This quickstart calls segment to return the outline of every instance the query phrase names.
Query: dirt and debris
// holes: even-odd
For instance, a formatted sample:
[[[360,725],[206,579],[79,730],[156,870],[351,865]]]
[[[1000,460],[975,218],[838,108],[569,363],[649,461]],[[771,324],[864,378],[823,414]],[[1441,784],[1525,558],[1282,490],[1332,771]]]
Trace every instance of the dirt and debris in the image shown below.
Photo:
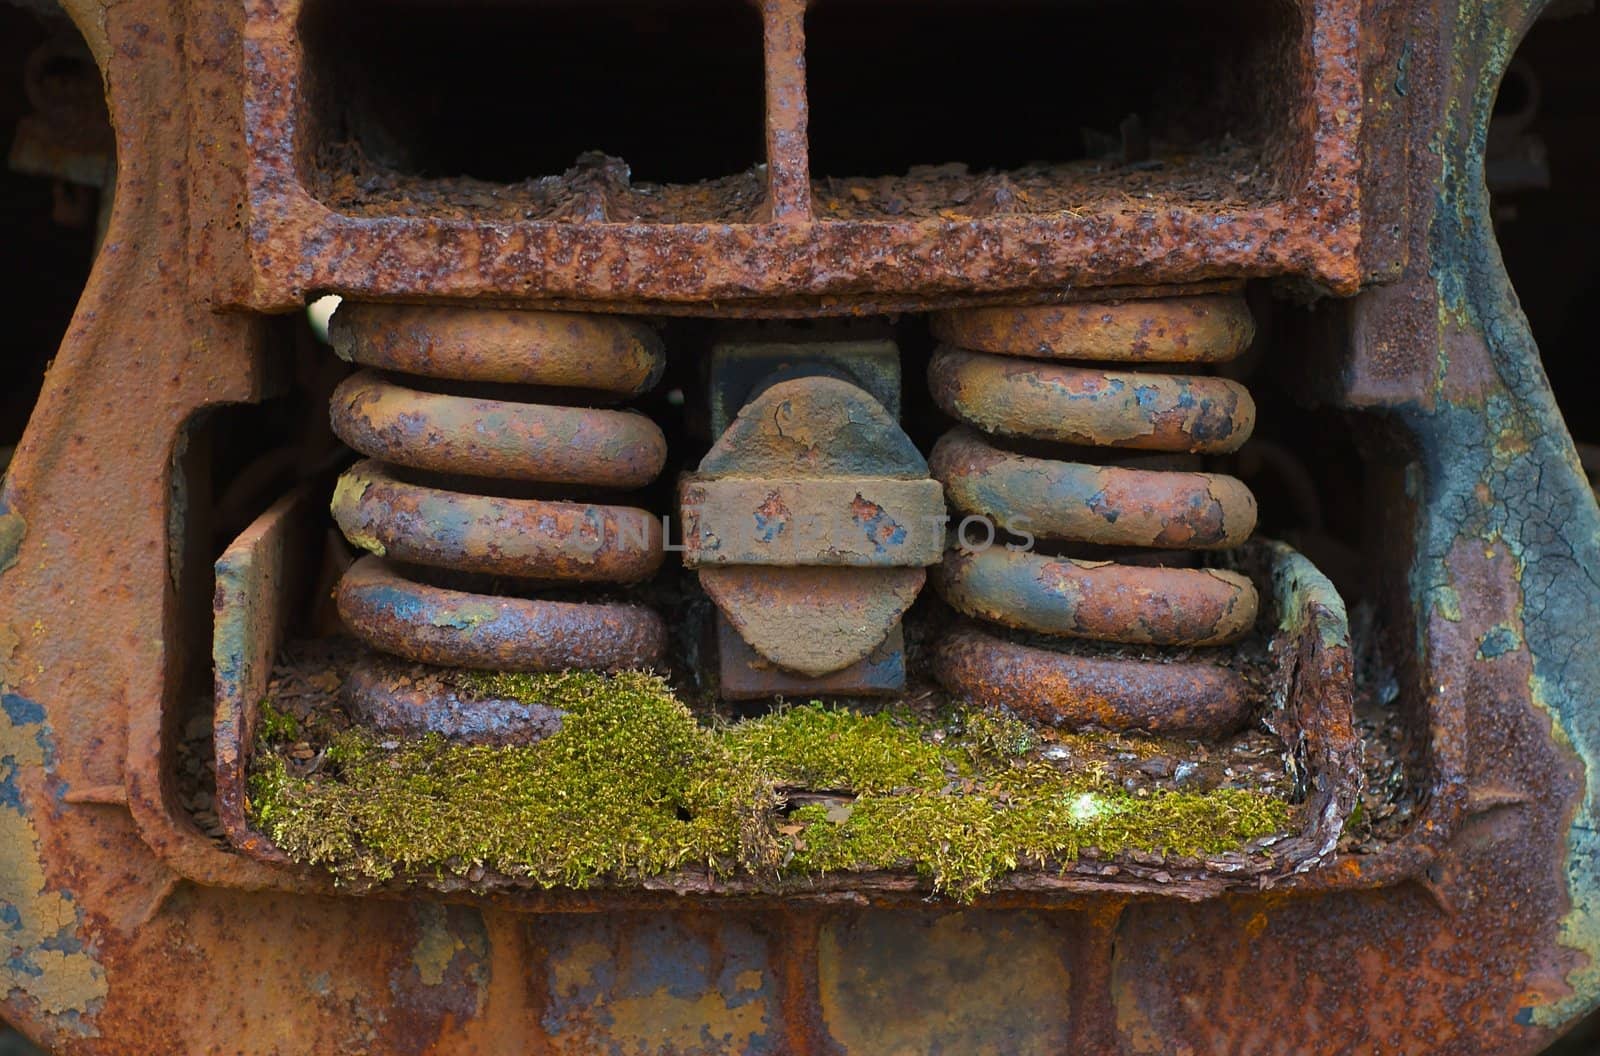
[[[814,182],[814,211],[819,220],[935,220],[960,221],[1000,215],[1094,212],[1128,202],[1147,208],[1154,201],[1180,202],[1196,209],[1236,210],[1259,206],[1278,197],[1263,149],[1229,140],[1131,165],[1114,159],[1094,159],[1058,164],[1037,164],[1006,172],[973,172],[962,163],[914,167],[902,176],[824,178]]]
[[[1220,212],[1252,208],[1280,198],[1266,153],[1261,147],[1228,139],[1129,165],[1113,158],[1030,165],[1006,172],[973,172],[963,163],[914,166],[902,175],[814,178],[811,207],[817,220],[862,221],[972,220],[990,216],[1094,212],[1129,204],[1145,210],[1167,201]],[[537,221],[587,223],[761,223],[766,201],[767,166],[692,184],[634,183],[625,160],[596,153],[581,155],[566,172],[504,185],[467,177],[428,179],[390,170],[366,158],[355,143],[330,144],[320,152],[315,190],[326,205],[348,215],[421,217],[489,221]]]
[[[1395,671],[1382,652],[1383,637],[1375,631],[1376,614],[1372,604],[1362,604],[1352,609],[1353,638],[1358,644],[1353,719],[1363,747],[1361,784],[1356,806],[1346,824],[1338,847],[1342,854],[1376,854],[1407,831],[1424,804],[1423,790],[1416,776],[1424,772],[1423,741],[1397,716],[1399,685]]]
[[[763,164],[736,174],[692,184],[666,185],[633,182],[625,160],[597,153],[584,154],[562,174],[531,178],[515,184],[500,184],[468,177],[427,179],[390,170],[367,159],[356,144],[346,143],[324,147],[319,156],[317,192],[327,205],[351,215],[418,216],[468,220],[541,221],[581,223],[622,222],[661,223],[753,222],[765,204],[766,168]]]
[[[215,809],[216,767],[210,710],[195,709],[186,720],[175,754],[176,768],[177,802],[198,829],[219,846],[228,846],[227,835]]]

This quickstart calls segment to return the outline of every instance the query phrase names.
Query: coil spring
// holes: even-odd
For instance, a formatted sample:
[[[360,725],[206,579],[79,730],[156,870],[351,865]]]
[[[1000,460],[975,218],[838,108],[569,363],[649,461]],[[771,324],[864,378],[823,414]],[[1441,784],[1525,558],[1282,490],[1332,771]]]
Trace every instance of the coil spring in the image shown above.
[[[650,578],[663,560],[661,524],[645,509],[543,498],[548,488],[637,489],[657,477],[666,459],[666,440],[657,425],[638,412],[569,404],[618,400],[647,391],[659,377],[665,360],[655,332],[631,321],[563,313],[345,304],[329,327],[336,353],[364,368],[340,383],[331,400],[331,423],[339,438],[366,457],[339,478],[332,512],[347,540],[370,552],[345,572],[336,595],[341,617],[354,634],[380,651],[421,663],[512,671],[609,670],[653,664],[665,652],[666,628],[659,614],[637,603],[559,599],[540,594],[570,584],[627,584]],[[570,398],[567,403],[530,402],[553,389]]]
[[[1257,504],[1248,489],[1233,477],[1181,468],[1185,456],[1233,452],[1250,436],[1255,408],[1245,388],[1222,377],[1147,372],[1145,364],[1205,364],[1228,361],[1249,347],[1254,327],[1242,299],[1194,297],[1155,301],[959,311],[935,317],[934,333],[943,343],[930,364],[930,388],[939,406],[963,423],[938,441],[929,463],[957,516],[974,515],[1042,541],[1175,552],[1234,547],[1254,530]],[[1153,565],[1055,557],[1026,548],[995,545],[948,552],[935,584],[952,607],[970,617],[1020,632],[1145,648],[1220,645],[1236,641],[1253,627],[1259,602],[1248,577],[1221,569],[1178,567],[1183,557]],[[936,673],[950,690],[982,702],[1008,705],[1041,721],[1119,729],[1215,732],[1239,720],[1248,696],[1241,678],[1224,665],[1169,656],[1135,659],[1098,652],[1034,647],[968,625],[945,639],[936,657]],[[1143,452],[1107,466],[1013,450],[1021,441]]]

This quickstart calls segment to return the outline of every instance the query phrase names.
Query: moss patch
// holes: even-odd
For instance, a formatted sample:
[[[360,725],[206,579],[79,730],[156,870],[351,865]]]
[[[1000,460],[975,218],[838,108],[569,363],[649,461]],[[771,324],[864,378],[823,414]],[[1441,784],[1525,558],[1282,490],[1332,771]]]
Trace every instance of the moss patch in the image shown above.
[[[26,532],[26,525],[20,514],[0,510],[0,572],[6,571],[14,565]]]
[[[270,701],[265,701],[261,704],[258,721],[258,738],[264,742],[281,742],[294,740],[300,733],[298,721],[292,716],[275,708]]]
[[[1094,768],[1071,772],[1026,757],[1035,735],[1025,724],[972,712],[944,725],[906,712],[858,713],[811,704],[728,726],[703,726],[654,675],[634,673],[611,677],[579,673],[555,676],[478,675],[465,680],[472,692],[552,705],[567,712],[560,732],[529,747],[465,747],[434,737],[396,742],[356,729],[334,735],[318,772],[300,777],[264,738],[250,789],[251,820],[293,858],[325,867],[349,882],[470,872],[479,867],[552,887],[634,882],[695,864],[724,877],[742,874],[772,881],[851,870],[916,869],[944,893],[969,898],[1019,866],[1072,862],[1082,849],[1159,851],[1188,856],[1242,849],[1251,839],[1289,830],[1294,809],[1280,798],[1240,789],[1131,795]]]

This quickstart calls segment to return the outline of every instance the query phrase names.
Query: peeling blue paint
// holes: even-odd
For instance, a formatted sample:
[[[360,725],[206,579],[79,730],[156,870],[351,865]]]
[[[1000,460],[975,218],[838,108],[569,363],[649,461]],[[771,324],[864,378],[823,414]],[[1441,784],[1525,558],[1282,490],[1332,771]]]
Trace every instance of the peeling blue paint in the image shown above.
[[[8,755],[0,758],[0,766],[4,766],[4,773],[0,777],[0,807],[22,812],[23,808],[20,791],[16,784],[17,768],[14,756]]]
[[[754,522],[757,535],[763,543],[770,543],[787,529],[787,517],[779,516],[769,516],[757,510],[754,514]]]
[[[782,1050],[780,1039],[770,1028],[777,998],[767,941],[744,921],[724,917],[690,927],[672,918],[584,918],[571,918],[550,951],[551,980],[543,1021],[558,1051],[604,1052],[616,1055],[665,1050],[688,1054],[737,1051],[757,1056]]]
[[[1600,651],[1593,647],[1593,629],[1600,624],[1600,514],[1549,388],[1531,332],[1508,282],[1494,237],[1481,166],[1497,84],[1518,42],[1542,5],[1541,0],[1508,0],[1460,8],[1452,79],[1473,92],[1468,108],[1452,107],[1434,149],[1443,172],[1429,237],[1443,332],[1481,334],[1501,386],[1478,402],[1436,391],[1434,408],[1409,407],[1402,415],[1419,440],[1426,484],[1418,527],[1418,560],[1412,571],[1411,592],[1430,612],[1449,588],[1448,557],[1460,539],[1503,548],[1516,563],[1522,598],[1522,634],[1532,666],[1531,697],[1551,718],[1557,740],[1570,746],[1584,766],[1585,792],[1567,833],[1565,870],[1571,907],[1562,923],[1562,942],[1588,962],[1568,975],[1571,995],[1518,1011],[1516,1021],[1557,1029],[1600,1002],[1600,708]],[[1480,656],[1490,660],[1517,648],[1514,633],[1495,628],[1480,643]],[[1480,499],[1481,487],[1489,488],[1493,502]],[[1441,347],[1439,377],[1449,353]]]
[[[897,522],[881,507],[865,499],[858,493],[855,498],[855,519],[878,554],[886,553],[888,548],[903,545],[908,535],[906,528]]]
[[[1523,643],[1519,634],[1511,627],[1501,624],[1494,627],[1484,634],[1480,642],[1476,658],[1482,660],[1492,660],[1520,649]]]
[[[20,726],[35,725],[43,723],[45,719],[45,713],[42,707],[35,702],[14,693],[0,694],[0,706],[13,725]]]
[[[95,1035],[93,1016],[103,1004],[108,988],[105,972],[91,947],[83,910],[70,890],[56,885],[46,876],[35,825],[36,799],[53,788],[54,744],[43,707],[16,693],[0,694],[0,845],[4,854],[4,868],[0,868],[0,922],[5,925],[8,953],[0,965],[0,989],[10,1001],[30,1005],[61,1034]]]

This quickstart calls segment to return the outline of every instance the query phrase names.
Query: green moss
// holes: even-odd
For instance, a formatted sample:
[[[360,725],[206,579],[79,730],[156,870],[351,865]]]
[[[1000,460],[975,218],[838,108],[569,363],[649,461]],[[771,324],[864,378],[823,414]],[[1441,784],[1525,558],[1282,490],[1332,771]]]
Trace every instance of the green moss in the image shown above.
[[[1045,764],[1019,762],[1033,735],[1024,725],[975,713],[962,716],[959,735],[908,713],[859,714],[810,704],[726,727],[702,726],[655,676],[630,672],[608,678],[584,673],[555,676],[477,675],[462,680],[469,692],[547,703],[566,712],[561,731],[532,747],[471,747],[425,737],[385,749],[374,736],[355,729],[335,736],[319,773],[299,778],[268,748],[251,782],[250,811],[255,823],[294,859],[322,865],[348,881],[467,872],[477,865],[548,886],[584,886],[599,880],[627,883],[697,864],[723,877],[742,873],[773,881],[818,873],[890,868],[918,870],[942,891],[969,898],[1020,865],[1071,862],[1082,849],[1162,851],[1187,855],[1237,849],[1253,838],[1287,829],[1293,808],[1255,791],[1131,795],[1093,771],[1067,775]],[[829,801],[782,813],[784,800],[797,789],[829,793]]]
[[[943,784],[947,773],[961,764],[957,755],[924,739],[925,727],[911,716],[891,712],[863,715],[846,710],[831,710],[814,703],[729,726],[719,738],[735,758],[742,759],[781,785],[814,790],[839,790],[857,793],[885,793],[898,789]]]
[[[298,738],[300,733],[298,722],[294,717],[275,708],[270,701],[263,701],[260,706],[258,731],[260,738],[265,742],[277,742],[292,741]]]
[[[1159,851],[1188,855],[1236,850],[1251,839],[1279,830],[1289,822],[1289,805],[1256,792],[1220,789],[1209,793],[1156,792],[1141,798],[1091,776],[1065,780],[1052,767],[1026,767],[959,795],[929,793],[858,799],[843,819],[811,806],[795,812],[794,818],[807,824],[791,866],[803,872],[833,872],[847,869],[909,867],[931,876],[938,888],[965,897],[982,891],[1019,866],[1073,861],[1087,847],[1109,851]]]
[[[960,725],[967,739],[979,754],[1001,759],[1024,756],[1036,746],[1039,738],[1032,727],[1013,716],[984,711],[974,711],[964,714]]]
[[[26,524],[19,513],[0,511],[0,572],[4,572],[14,565],[26,532]]]

